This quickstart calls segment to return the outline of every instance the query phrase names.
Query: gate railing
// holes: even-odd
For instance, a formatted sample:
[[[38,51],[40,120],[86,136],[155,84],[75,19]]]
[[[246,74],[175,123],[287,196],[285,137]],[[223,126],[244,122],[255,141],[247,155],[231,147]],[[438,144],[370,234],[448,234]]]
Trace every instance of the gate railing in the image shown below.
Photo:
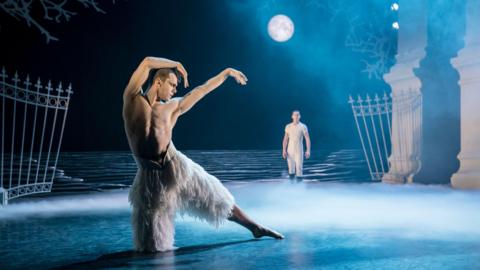
[[[396,170],[404,164],[397,161],[410,158],[412,151],[416,153],[421,146],[413,142],[412,137],[421,137],[422,97],[418,91],[405,91],[400,94],[394,95],[388,95],[385,93],[381,96],[375,94],[373,99],[367,94],[364,99],[359,95],[355,100],[351,95],[348,102],[351,106],[357,130],[366,161],[370,174],[372,180],[380,181],[385,174],[391,171],[392,167]],[[406,129],[402,123],[413,123],[415,127],[419,127],[419,130]],[[392,117],[394,114],[397,118],[397,128],[392,129]],[[392,148],[395,148],[396,153],[399,157],[392,158]],[[416,134],[406,134],[413,131]]]
[[[370,174],[372,180],[381,180],[382,176],[389,170],[389,164],[388,159],[390,152],[391,130],[391,118],[392,106],[391,97],[385,93],[380,98],[376,93],[372,100],[368,94],[364,100],[360,95],[355,101],[350,95],[348,101],[351,106],[362,147]]]
[[[0,75],[1,118],[2,116],[1,137],[0,177],[0,203],[5,205],[12,199],[30,194],[50,192],[52,188],[52,183],[57,171],[56,169],[71,95],[73,92],[70,84],[65,90],[61,82],[55,88],[49,80],[47,84],[42,84],[39,78],[34,84],[28,76],[22,81],[17,72],[9,81],[4,67]]]

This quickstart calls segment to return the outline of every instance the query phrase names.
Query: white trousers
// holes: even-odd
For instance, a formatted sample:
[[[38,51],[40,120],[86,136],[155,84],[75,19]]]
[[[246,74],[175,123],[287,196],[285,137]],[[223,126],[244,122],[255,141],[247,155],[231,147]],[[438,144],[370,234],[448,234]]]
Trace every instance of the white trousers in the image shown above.
[[[302,150],[298,150],[296,151],[287,151],[288,172],[290,175],[294,174],[297,176],[302,176],[303,174],[303,156],[304,154]]]

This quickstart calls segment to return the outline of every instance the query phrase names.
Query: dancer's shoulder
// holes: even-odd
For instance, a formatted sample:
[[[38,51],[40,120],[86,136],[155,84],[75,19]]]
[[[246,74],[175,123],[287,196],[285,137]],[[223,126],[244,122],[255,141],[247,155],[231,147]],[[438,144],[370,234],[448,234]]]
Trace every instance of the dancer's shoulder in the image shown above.
[[[301,123],[301,127],[304,131],[308,131],[308,129],[307,125],[306,125],[303,123]]]
[[[178,104],[182,98],[180,97],[174,97],[176,98],[172,98],[166,103],[171,104],[175,104],[179,105]]]

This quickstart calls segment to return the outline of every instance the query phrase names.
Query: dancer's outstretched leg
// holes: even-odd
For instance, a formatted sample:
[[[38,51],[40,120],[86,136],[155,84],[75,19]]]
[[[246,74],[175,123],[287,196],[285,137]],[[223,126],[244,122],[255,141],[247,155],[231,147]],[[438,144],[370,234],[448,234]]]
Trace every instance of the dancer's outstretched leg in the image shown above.
[[[283,235],[275,231],[262,226],[256,223],[251,219],[235,204],[232,210],[231,215],[228,219],[250,230],[255,238],[259,238],[265,236],[271,237],[277,239],[284,239]]]

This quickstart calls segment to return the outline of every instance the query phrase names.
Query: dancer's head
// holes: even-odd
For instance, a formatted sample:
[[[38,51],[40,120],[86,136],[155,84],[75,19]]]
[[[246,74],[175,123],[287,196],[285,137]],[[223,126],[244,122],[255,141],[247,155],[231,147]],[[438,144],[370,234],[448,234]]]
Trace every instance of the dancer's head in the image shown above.
[[[301,117],[300,112],[299,110],[294,110],[292,113],[291,117],[293,121],[293,122],[298,123]]]
[[[155,73],[153,78],[153,82],[150,91],[156,91],[157,98],[164,101],[168,101],[176,94],[177,90],[177,86],[180,82],[180,77],[175,69],[165,68],[161,68],[163,69],[158,69]]]

